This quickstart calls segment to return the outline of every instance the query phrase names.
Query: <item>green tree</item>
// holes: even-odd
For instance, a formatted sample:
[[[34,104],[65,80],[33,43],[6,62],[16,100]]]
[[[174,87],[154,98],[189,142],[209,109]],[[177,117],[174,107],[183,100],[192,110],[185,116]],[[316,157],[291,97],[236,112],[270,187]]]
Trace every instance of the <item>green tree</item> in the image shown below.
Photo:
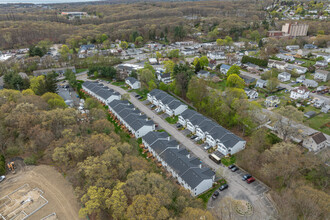
[[[168,61],[164,61],[164,66],[166,74],[167,73],[169,73],[173,72],[175,64],[173,61],[169,60]]]
[[[216,42],[218,46],[220,46],[224,45],[224,40],[222,39],[217,39]]]
[[[232,74],[234,74],[239,75],[240,73],[240,67],[236,65],[234,65],[230,67],[227,73],[227,77],[228,77]]]
[[[122,42],[118,45],[123,49],[124,49],[124,50],[128,48],[128,43],[125,41],[120,41]]]
[[[69,69],[65,71],[64,75],[66,80],[68,80],[69,84],[73,87],[76,87],[77,84],[76,75],[72,70]]]
[[[143,41],[143,37],[142,36],[138,36],[135,40],[135,44],[138,45],[140,45]]]
[[[106,200],[109,200],[111,193],[111,191],[102,187],[90,186],[88,189],[87,193],[81,198],[81,202],[85,206],[79,210],[79,216],[80,218],[84,218],[88,215],[90,215],[94,214],[98,215],[100,214],[102,210],[107,208],[106,203],[111,203]]]
[[[245,83],[243,79],[238,76],[237,74],[232,74],[228,76],[227,80],[226,85],[229,87],[244,88],[245,87]]]
[[[174,49],[170,51],[168,55],[169,58],[179,58],[179,49]]]
[[[202,56],[199,60],[199,61],[201,68],[203,68],[207,66],[208,66],[209,62],[208,58],[206,56]]]
[[[277,78],[270,78],[267,82],[267,86],[266,84],[267,89],[271,92],[273,92],[277,90],[277,86],[279,85],[279,82]]]
[[[146,88],[150,87],[149,86],[148,83],[155,80],[155,75],[148,69],[143,69],[140,74],[139,76],[140,76],[139,78],[143,87]]]
[[[69,57],[70,50],[68,46],[64,44],[64,46],[63,44],[60,50],[61,58],[64,60],[68,60],[68,55]]]
[[[125,212],[128,206],[127,203],[127,198],[124,192],[121,188],[123,184],[124,183],[119,183],[115,188],[112,193],[108,206],[110,206],[112,211],[112,217],[115,219],[123,219],[125,214]]]
[[[148,87],[149,91],[153,91],[152,90],[157,88],[157,86],[154,80],[150,80],[148,83]]]
[[[232,45],[233,41],[233,40],[230,36],[226,36],[224,40],[224,43],[228,46]]]

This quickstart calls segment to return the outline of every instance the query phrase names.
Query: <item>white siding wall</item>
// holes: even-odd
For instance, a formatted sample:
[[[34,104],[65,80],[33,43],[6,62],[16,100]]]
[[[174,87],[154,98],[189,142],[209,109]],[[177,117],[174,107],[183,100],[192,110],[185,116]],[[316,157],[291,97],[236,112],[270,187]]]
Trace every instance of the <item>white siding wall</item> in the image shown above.
[[[179,115],[185,111],[188,107],[187,105],[180,105],[179,107],[174,110],[174,115]]]
[[[195,196],[196,196],[204,192],[209,189],[213,186],[213,182],[212,179],[209,179],[202,181],[196,188],[192,190],[192,195]]]

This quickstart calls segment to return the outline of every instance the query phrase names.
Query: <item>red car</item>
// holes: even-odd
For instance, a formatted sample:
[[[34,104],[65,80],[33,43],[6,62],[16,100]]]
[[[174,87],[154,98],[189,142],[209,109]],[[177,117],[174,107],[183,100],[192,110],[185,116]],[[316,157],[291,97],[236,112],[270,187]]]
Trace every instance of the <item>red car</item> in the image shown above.
[[[247,183],[249,184],[255,181],[255,178],[251,177],[252,178],[247,179]]]

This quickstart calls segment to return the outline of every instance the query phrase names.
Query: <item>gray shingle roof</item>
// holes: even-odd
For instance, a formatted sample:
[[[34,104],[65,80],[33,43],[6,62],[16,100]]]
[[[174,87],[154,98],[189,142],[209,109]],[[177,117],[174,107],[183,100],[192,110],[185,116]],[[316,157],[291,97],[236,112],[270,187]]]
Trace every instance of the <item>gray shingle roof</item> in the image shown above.
[[[195,115],[195,114],[199,114],[195,111],[190,109],[186,109],[182,114],[181,112],[181,116],[185,119],[189,119]]]
[[[133,77],[128,77],[124,80],[128,80],[131,84],[135,84],[133,83],[137,82],[139,81],[135,78]]]
[[[168,139],[169,135],[165,132],[162,132],[152,131],[148,133],[143,137],[142,138],[143,140],[150,145],[155,142],[155,141],[160,140]]]

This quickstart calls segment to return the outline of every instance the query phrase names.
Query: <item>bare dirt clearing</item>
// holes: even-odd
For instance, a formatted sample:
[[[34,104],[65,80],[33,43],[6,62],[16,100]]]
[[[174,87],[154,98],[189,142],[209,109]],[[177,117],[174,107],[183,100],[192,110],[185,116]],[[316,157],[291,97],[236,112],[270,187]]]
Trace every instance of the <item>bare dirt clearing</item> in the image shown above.
[[[12,218],[13,212],[17,214],[22,211],[31,213],[35,210],[38,210],[30,216],[29,219],[41,219],[47,216],[51,213],[56,213],[56,217],[59,219],[67,219],[78,220],[78,212],[80,207],[74,194],[71,184],[58,172],[51,166],[42,165],[38,166],[20,166],[16,174],[8,174],[7,179],[0,184],[0,214],[5,215]],[[4,207],[1,208],[1,202],[7,202],[12,199],[10,206]],[[14,219],[23,219],[25,216],[21,214]],[[33,199],[33,204],[28,200]],[[9,195],[9,199],[5,196]],[[20,190],[16,191],[15,190],[20,188]],[[42,199],[43,196],[45,200]]]

